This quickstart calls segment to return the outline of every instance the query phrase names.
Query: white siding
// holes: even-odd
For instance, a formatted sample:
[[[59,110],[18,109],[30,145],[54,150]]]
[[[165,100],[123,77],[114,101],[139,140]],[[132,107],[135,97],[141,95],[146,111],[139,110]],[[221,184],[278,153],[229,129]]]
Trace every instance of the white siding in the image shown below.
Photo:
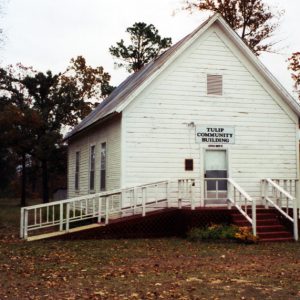
[[[199,177],[203,170],[203,147],[195,143],[195,128],[187,124],[192,123],[202,125],[226,125],[235,127],[235,144],[226,146],[229,151],[230,176],[238,182],[250,195],[258,197],[260,192],[259,182],[261,178],[269,177],[273,178],[280,177],[297,178],[296,129],[296,116],[282,100],[278,98],[267,84],[263,87],[257,79],[260,75],[255,73],[251,66],[245,64],[232,43],[223,37],[216,27],[212,27],[153,81],[123,112],[122,125],[123,150],[122,157],[122,180],[123,186],[130,186],[164,179],[184,177]],[[207,74],[218,74],[223,75],[223,96],[207,96],[206,90]],[[184,171],[184,158],[194,158],[194,171]]]
[[[95,187],[95,192],[99,192],[100,186],[100,155],[101,143],[106,142],[107,152],[106,183],[107,190],[110,190],[120,188],[121,166],[120,162],[121,156],[121,123],[120,118],[111,121],[105,125],[102,125],[80,134],[78,137],[74,138],[69,142],[68,153],[68,197],[73,197],[83,195],[90,193],[89,188],[89,164],[90,146],[95,144],[96,148]],[[75,192],[75,155],[76,151],[80,151],[80,168],[79,191]]]

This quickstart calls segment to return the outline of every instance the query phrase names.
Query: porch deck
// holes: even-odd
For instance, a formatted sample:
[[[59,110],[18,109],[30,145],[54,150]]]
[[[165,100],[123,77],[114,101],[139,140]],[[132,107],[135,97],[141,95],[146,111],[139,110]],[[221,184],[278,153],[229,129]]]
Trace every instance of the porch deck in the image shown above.
[[[174,181],[162,181],[126,189],[105,192],[75,198],[22,208],[21,215],[21,237],[30,240],[74,235],[75,232],[99,231],[106,232],[112,227],[121,223],[124,228],[133,223],[142,223],[156,216],[170,223],[168,226],[161,226],[172,235],[181,235],[192,226],[203,226],[213,223],[231,223],[241,226],[252,226],[253,234],[261,236],[261,240],[270,241],[274,239],[290,240],[291,237],[279,221],[278,214],[293,224],[294,240],[298,240],[298,219],[296,203],[296,199],[283,189],[275,182],[269,179],[262,181],[263,198],[266,207],[257,206],[255,201],[237,184],[230,178],[210,178],[205,180],[203,201],[197,192],[197,188],[202,186],[197,184],[195,179],[181,179]],[[218,190],[218,181],[224,182],[225,179],[227,183],[226,190]],[[151,233],[156,226],[150,223],[147,230]],[[126,237],[121,227],[118,233],[119,237]],[[210,188],[214,182],[217,190],[208,189],[208,181]],[[197,216],[197,222],[193,225],[193,216]],[[292,216],[290,213],[292,203]],[[163,225],[165,221],[160,221]],[[161,234],[159,230],[156,234]],[[175,220],[175,224],[171,220]]]

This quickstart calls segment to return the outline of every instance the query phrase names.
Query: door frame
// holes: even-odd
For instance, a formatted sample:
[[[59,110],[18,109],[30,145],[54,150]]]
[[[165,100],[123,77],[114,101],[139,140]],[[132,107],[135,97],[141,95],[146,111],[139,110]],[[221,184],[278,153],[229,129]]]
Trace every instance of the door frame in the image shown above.
[[[205,182],[204,184],[205,176],[205,157],[206,151],[226,151],[227,169],[227,178],[231,178],[231,150],[228,146],[218,147],[209,147],[209,145],[204,145],[200,147],[200,186],[201,202],[201,206],[205,206],[204,198],[205,198],[204,192],[205,188],[204,189]]]

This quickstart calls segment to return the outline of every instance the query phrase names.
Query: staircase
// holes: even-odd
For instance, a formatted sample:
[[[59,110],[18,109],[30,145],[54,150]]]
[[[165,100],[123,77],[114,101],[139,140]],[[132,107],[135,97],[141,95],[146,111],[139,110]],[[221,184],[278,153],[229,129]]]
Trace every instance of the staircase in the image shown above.
[[[284,227],[281,223],[278,213],[275,209],[267,209],[258,206],[256,211],[257,233],[260,242],[290,242],[294,241],[293,234]],[[234,225],[241,227],[248,226],[250,227],[250,225],[243,215],[241,215],[238,211],[234,211],[231,216]]]

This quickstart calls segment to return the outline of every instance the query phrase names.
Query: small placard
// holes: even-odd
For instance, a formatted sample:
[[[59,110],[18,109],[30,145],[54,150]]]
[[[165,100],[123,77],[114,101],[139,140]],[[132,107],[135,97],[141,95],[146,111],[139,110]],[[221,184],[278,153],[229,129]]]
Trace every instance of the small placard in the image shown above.
[[[233,127],[221,126],[196,126],[196,143],[211,144],[234,144],[235,142],[235,128]]]

